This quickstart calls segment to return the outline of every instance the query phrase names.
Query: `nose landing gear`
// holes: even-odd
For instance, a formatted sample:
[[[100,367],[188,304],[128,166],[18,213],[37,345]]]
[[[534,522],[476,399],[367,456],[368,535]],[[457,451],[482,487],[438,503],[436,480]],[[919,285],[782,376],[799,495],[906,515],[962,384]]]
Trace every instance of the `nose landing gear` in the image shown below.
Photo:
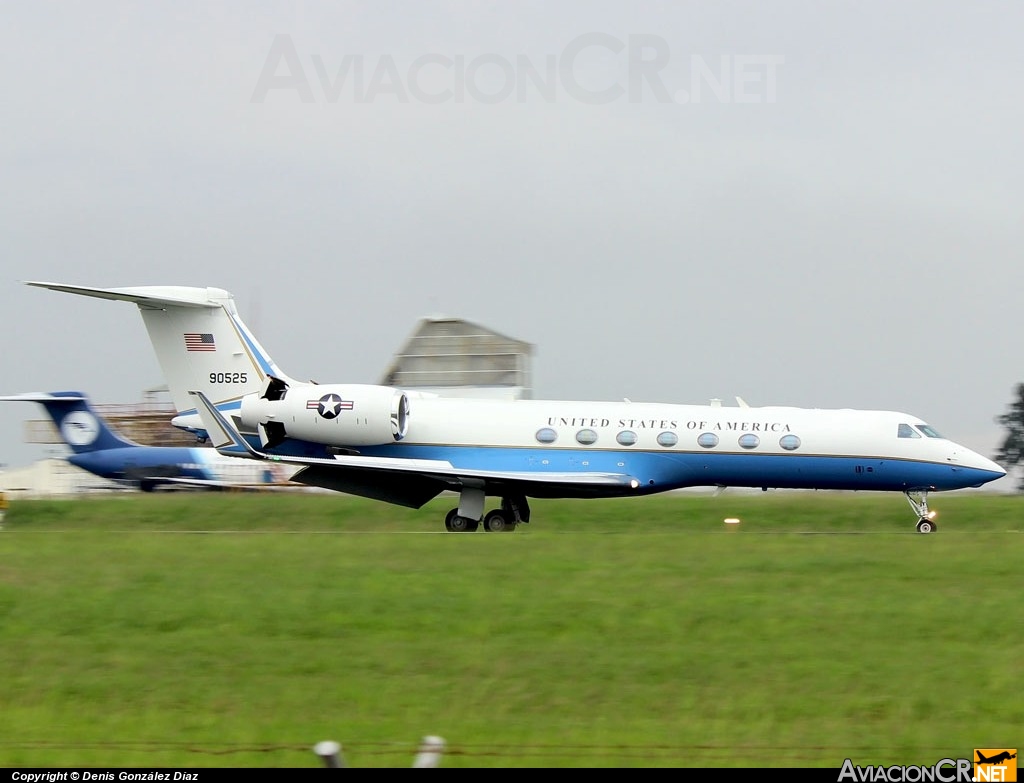
[[[928,491],[906,491],[905,494],[910,504],[918,517],[918,521],[916,525],[917,531],[922,534],[929,534],[937,531],[937,526],[934,520],[935,515],[935,511],[929,511],[927,499]]]

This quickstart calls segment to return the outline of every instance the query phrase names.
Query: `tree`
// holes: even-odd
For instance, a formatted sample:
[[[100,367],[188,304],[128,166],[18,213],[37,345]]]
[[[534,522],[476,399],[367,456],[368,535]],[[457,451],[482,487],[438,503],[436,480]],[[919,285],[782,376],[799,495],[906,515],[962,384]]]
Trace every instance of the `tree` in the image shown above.
[[[1007,468],[1019,465],[1024,462],[1024,382],[1016,386],[1016,399],[1011,405],[1008,412],[996,418],[996,421],[1005,427],[1007,431],[1002,444],[994,458],[996,462]],[[1017,487],[1018,491],[1024,491],[1024,474],[1019,478]]]

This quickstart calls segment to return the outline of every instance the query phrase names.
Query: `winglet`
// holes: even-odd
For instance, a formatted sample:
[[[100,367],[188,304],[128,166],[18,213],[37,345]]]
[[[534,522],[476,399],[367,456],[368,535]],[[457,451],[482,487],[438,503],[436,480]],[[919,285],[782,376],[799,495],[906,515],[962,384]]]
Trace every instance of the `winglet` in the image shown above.
[[[189,391],[190,394],[198,398],[197,410],[213,445],[219,453],[230,456],[247,457],[264,460],[266,456],[252,448],[244,439],[234,426],[201,391]]]

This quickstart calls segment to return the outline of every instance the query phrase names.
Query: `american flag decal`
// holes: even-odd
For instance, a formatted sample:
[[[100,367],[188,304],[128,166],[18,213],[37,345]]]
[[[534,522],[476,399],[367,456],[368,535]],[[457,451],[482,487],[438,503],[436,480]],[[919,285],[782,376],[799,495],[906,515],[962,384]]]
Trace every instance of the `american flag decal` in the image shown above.
[[[215,351],[216,347],[213,334],[208,333],[184,333],[184,339],[187,351]]]

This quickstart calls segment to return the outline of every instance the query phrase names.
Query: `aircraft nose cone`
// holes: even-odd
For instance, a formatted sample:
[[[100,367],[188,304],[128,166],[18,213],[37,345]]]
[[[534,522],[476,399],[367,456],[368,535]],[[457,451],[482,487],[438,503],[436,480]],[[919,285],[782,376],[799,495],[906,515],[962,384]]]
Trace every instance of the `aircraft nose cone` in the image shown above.
[[[978,455],[981,469],[989,471],[993,473],[998,474],[997,477],[1001,477],[1006,475],[1007,471],[997,463],[984,457]]]
[[[965,449],[962,458],[962,464],[981,474],[981,480],[975,486],[979,486],[1002,478],[1008,473],[1005,469],[995,462],[979,454]]]

